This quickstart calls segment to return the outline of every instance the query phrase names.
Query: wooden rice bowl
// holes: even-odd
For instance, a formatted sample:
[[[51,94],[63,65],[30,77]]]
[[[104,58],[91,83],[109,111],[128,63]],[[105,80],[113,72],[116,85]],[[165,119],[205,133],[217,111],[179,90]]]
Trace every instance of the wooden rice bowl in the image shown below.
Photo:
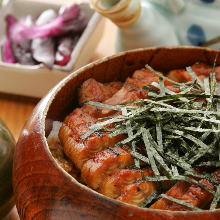
[[[82,82],[92,77],[101,82],[109,82],[115,80],[124,80],[136,70],[144,67],[147,62],[152,67],[163,72],[173,69],[186,67],[193,64],[198,61],[213,65],[216,54],[220,52],[219,50],[189,47],[161,47],[159,48],[139,49],[123,53],[102,59],[96,62],[90,64],[76,71],[70,75],[53,88],[39,103],[26,123],[18,141],[15,152],[13,172],[13,185],[17,208],[19,214],[21,219],[75,219],[79,220],[92,219],[135,219],[164,220],[168,219],[179,220],[194,220],[198,219],[209,220],[215,220],[220,219],[220,210],[196,212],[194,211],[168,211],[140,208],[110,199],[100,194],[81,184],[66,172],[56,163],[49,150],[47,143],[46,138],[51,129],[51,122],[55,120],[63,120],[73,109],[76,102],[76,89],[80,86]],[[218,56],[217,64],[220,65],[220,56]]]

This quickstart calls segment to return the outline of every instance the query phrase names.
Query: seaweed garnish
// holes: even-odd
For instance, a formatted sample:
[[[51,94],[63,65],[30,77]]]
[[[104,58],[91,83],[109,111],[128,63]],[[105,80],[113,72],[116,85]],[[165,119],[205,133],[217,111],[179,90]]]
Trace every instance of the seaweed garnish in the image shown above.
[[[154,82],[142,88],[148,92],[149,99],[139,99],[114,106],[96,102],[88,102],[87,105],[93,105],[102,108],[112,109],[120,114],[110,117],[102,118],[100,122],[91,126],[89,131],[81,137],[84,139],[88,137],[93,133],[97,131],[101,131],[107,125],[114,124],[113,128],[109,135],[111,137],[121,134],[125,135],[124,139],[117,144],[120,145],[126,144],[131,146],[130,154],[134,157],[136,170],[147,166],[151,166],[154,176],[142,176],[142,179],[160,183],[167,180],[174,182],[179,180],[189,182],[197,185],[208,191],[214,196],[210,206],[211,210],[216,208],[220,194],[220,188],[214,177],[208,173],[197,171],[203,166],[220,168],[220,148],[219,144],[220,122],[220,87],[216,79],[214,67],[209,76],[202,81],[192,70],[190,66],[186,68],[192,79],[193,80],[186,83],[175,82],[164,75],[156,71],[147,64],[146,68],[156,74],[159,78],[159,82]],[[146,207],[155,199],[161,197],[168,199],[194,210],[198,211],[200,209],[168,196],[154,191],[141,206]],[[215,191],[200,183],[199,179],[206,179],[211,182],[213,186],[217,186]],[[170,82],[179,90],[178,94],[170,90],[163,84],[165,80]]]

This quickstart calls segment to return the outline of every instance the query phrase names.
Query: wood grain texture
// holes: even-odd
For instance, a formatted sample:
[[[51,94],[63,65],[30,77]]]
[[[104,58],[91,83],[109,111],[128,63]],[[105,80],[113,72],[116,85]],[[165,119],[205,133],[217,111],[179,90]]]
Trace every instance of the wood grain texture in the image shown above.
[[[163,71],[188,66],[198,61],[202,61],[212,65],[218,51],[198,48],[189,48],[163,48],[141,49],[124,53],[108,58],[103,59],[78,70],[60,83],[43,99],[38,104],[32,114],[31,118],[27,121],[16,146],[14,161],[13,178],[13,184],[15,195],[17,208],[21,219],[107,219],[133,219],[166,220],[170,219],[187,220],[203,219],[204,220],[215,220],[220,219],[220,210],[199,212],[176,212],[145,209],[139,208],[112,200],[92,190],[78,182],[59,167],[49,152],[45,136],[51,128],[51,121],[56,120],[63,120],[66,115],[71,112],[76,102],[76,90],[81,83],[90,77],[92,77],[102,82],[107,82],[116,79],[123,80],[135,70],[143,67],[147,63],[158,70]],[[220,65],[220,55],[217,62]]]
[[[9,94],[5,94],[1,93],[0,96],[0,118],[5,122],[12,133],[15,139],[17,140],[25,122],[32,112],[34,108],[39,100],[39,99],[32,98],[19,96]]]

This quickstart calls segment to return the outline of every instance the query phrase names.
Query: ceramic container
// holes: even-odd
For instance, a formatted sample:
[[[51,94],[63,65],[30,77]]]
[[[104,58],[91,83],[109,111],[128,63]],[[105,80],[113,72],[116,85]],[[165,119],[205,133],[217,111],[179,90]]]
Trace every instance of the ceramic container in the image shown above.
[[[77,95],[77,88],[86,80],[91,77],[101,82],[110,82],[114,80],[124,80],[136,70],[142,68],[147,64],[160,71],[168,71],[172,69],[181,68],[191,65],[198,61],[212,65],[216,56],[220,51],[210,49],[186,47],[175,47],[171,48],[163,47],[158,48],[138,49],[104,58],[79,69],[67,77],[54,87],[39,103],[26,123],[17,143],[15,153],[13,171],[13,185],[16,201],[17,208],[21,219],[68,219],[115,220],[113,219],[126,220],[133,219],[140,220],[144,219],[155,220],[166,220],[170,219],[175,220],[216,220],[220,218],[220,210],[196,212],[166,211],[141,208],[110,199],[102,195],[80,183],[66,172],[57,164],[50,151],[47,142],[47,138],[53,121],[63,121],[66,115],[73,111],[76,103]],[[220,56],[218,56],[217,65],[220,65]]]
[[[81,8],[85,12],[89,19],[89,23],[84,31],[71,55],[70,61],[63,67],[56,65],[51,70],[45,67],[41,64],[37,65],[32,65],[11,64],[2,62],[0,57],[0,92],[9,93],[34,97],[41,97],[47,93],[52,87],[71,72],[88,63],[93,55],[96,46],[101,38],[103,31],[104,21],[100,15],[90,8],[88,1],[80,1],[74,0],[70,3],[79,3]],[[5,2],[0,10],[0,23],[1,27],[0,32],[0,45],[5,41],[5,16],[8,14],[12,14],[18,18],[30,14],[34,17],[37,17],[43,11],[50,8],[57,10],[66,2],[58,1],[54,1],[20,0],[10,0]]]
[[[131,49],[143,47],[162,46],[190,45],[195,46],[207,46],[216,48],[220,48],[220,23],[218,22],[220,17],[220,0],[195,0],[191,1],[185,0],[107,0],[92,0],[94,9],[104,16],[108,18],[118,26],[118,30],[116,44],[116,52],[125,51]]]
[[[15,141],[12,135],[3,121],[0,118],[0,219],[2,219],[10,210],[14,205],[14,200],[12,186],[12,170],[13,158],[15,146]]]

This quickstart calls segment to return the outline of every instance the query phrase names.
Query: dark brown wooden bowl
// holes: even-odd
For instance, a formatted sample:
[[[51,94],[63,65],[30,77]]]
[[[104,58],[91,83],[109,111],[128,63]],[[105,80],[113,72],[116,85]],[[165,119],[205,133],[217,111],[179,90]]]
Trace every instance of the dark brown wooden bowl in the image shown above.
[[[13,172],[13,185],[17,208],[21,219],[84,219],[136,219],[163,220],[167,219],[180,220],[194,220],[198,219],[209,220],[215,220],[220,219],[220,210],[196,212],[166,211],[140,208],[110,199],[100,194],[81,184],[66,172],[56,163],[49,150],[46,138],[51,128],[51,122],[55,120],[63,120],[66,115],[72,111],[76,102],[76,90],[82,82],[91,77],[102,82],[109,82],[115,80],[123,80],[134,72],[134,70],[142,68],[147,63],[154,68],[161,71],[166,71],[177,68],[182,68],[190,65],[198,61],[213,65],[216,55],[219,51],[210,49],[186,47],[179,47],[167,48],[162,47],[160,48],[138,49],[105,58],[81,68],[67,77],[56,86],[42,99],[25,125],[17,144],[15,152]],[[218,56],[217,64],[220,65],[220,56]]]

